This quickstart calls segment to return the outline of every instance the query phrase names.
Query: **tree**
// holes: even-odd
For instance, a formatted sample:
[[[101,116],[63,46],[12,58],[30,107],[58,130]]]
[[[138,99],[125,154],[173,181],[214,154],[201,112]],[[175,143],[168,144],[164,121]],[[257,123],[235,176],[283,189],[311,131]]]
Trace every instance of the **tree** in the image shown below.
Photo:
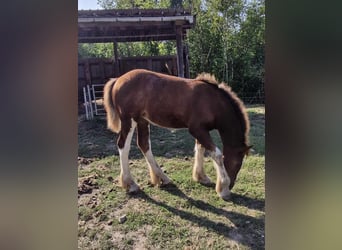
[[[257,0],[247,4],[239,0],[213,0],[209,1],[202,1],[201,4],[196,6],[197,12],[197,18],[196,27],[189,32],[188,41],[190,49],[190,70],[192,78],[201,72],[205,71],[215,75],[218,80],[226,82],[241,96],[249,96],[259,92],[263,92],[264,82],[265,19],[265,15],[264,0]]]
[[[208,72],[218,76],[220,70],[220,66],[223,62],[222,63],[223,57],[222,58],[223,51],[222,34],[221,32],[222,18],[213,14],[213,13],[208,11],[197,14],[196,26],[194,30],[190,31],[187,41],[189,43],[190,59],[191,64],[190,69],[191,75],[194,76],[198,73],[203,72]]]
[[[180,0],[170,0],[170,7],[173,8],[181,8],[183,7],[183,3],[182,2],[184,1]]]
[[[251,2],[246,8],[246,18],[241,22],[239,32],[233,37],[232,44],[230,51],[232,52],[234,60],[234,65],[232,65],[235,72],[235,76],[232,80],[233,85],[238,92],[251,93],[259,91],[263,92],[264,84],[265,38],[265,13],[264,0]]]
[[[145,9],[160,8],[165,8],[170,7],[170,0],[97,0],[98,5],[105,9],[119,9],[140,8]]]
[[[101,58],[109,58],[113,57],[113,44],[111,43],[89,43],[91,44],[86,43],[82,43],[78,45],[78,57],[81,58],[90,58],[94,57]]]

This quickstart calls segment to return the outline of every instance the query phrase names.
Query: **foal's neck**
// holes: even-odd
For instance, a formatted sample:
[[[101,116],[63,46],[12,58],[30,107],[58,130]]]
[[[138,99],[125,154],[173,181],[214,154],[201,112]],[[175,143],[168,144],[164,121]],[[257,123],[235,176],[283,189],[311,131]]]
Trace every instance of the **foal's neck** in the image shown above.
[[[245,146],[245,142],[244,133],[239,127],[226,127],[226,129],[219,129],[219,133],[222,141],[223,147],[228,147],[233,148]]]

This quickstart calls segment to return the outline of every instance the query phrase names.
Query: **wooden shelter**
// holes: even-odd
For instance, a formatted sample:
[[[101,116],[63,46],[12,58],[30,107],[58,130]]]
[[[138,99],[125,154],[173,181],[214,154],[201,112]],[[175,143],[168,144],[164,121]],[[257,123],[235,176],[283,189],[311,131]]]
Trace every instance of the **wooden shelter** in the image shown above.
[[[118,76],[124,73],[120,66],[118,55],[117,46],[117,42],[153,41],[175,40],[177,48],[177,75],[181,77],[189,77],[189,71],[188,52],[183,42],[186,35],[186,31],[194,26],[195,22],[195,17],[189,11],[177,9],[129,9],[125,10],[121,9],[115,9],[111,10],[82,10],[78,12],[78,43],[114,43],[114,56],[113,60],[114,70],[114,76]]]

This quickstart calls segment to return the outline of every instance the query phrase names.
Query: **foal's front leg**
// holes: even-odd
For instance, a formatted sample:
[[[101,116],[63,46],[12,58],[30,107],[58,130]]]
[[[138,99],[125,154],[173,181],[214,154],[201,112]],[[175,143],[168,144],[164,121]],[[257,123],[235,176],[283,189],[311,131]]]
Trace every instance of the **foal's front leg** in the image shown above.
[[[138,132],[138,138],[137,142],[140,149],[144,156],[149,167],[150,174],[151,180],[152,185],[157,186],[165,185],[170,183],[171,182],[169,178],[165,175],[163,171],[156,162],[151,150],[151,144],[149,136],[149,124],[146,120],[142,120],[138,122],[137,130]]]
[[[197,126],[190,126],[189,131],[198,141],[201,145],[205,147],[205,149],[209,151],[210,155],[213,160],[214,165],[216,169],[217,175],[216,188],[215,188],[217,193],[222,199],[226,200],[230,198],[230,192],[229,188],[230,180],[223,163],[223,156],[221,152],[213,142],[208,131],[207,130]]]
[[[121,186],[131,193],[135,192],[139,190],[139,186],[135,183],[131,175],[129,168],[128,157],[130,149],[132,137],[137,123],[129,121],[125,122],[122,121],[121,126],[121,131],[120,131],[117,143],[119,151],[120,159],[120,168],[121,166],[120,180]]]
[[[223,155],[219,148],[215,146],[215,151],[211,151],[210,153],[212,160],[213,158],[213,163],[216,169],[217,173],[216,191],[221,198],[227,201],[230,197],[230,188],[229,190],[230,179],[224,166],[223,159]]]
[[[195,147],[195,160],[193,170],[193,174],[192,176],[195,181],[200,183],[204,185],[209,185],[212,183],[209,177],[205,174],[203,166],[205,149],[198,141],[199,140],[196,140]]]

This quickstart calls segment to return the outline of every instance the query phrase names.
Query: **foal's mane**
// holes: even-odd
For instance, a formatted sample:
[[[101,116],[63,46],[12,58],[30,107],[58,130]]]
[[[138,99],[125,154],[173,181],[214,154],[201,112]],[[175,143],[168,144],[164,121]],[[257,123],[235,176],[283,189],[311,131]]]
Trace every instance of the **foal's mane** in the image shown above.
[[[243,103],[238,97],[231,89],[231,87],[224,83],[219,83],[213,75],[206,73],[200,73],[195,79],[215,86],[221,91],[222,91],[229,100],[233,107],[243,128],[244,134],[244,142],[247,147],[248,143],[248,135],[250,127],[248,116],[245,107]]]
[[[195,79],[201,81],[208,83],[208,84],[219,85],[218,81],[216,80],[215,76],[208,73],[202,73],[198,75]]]

